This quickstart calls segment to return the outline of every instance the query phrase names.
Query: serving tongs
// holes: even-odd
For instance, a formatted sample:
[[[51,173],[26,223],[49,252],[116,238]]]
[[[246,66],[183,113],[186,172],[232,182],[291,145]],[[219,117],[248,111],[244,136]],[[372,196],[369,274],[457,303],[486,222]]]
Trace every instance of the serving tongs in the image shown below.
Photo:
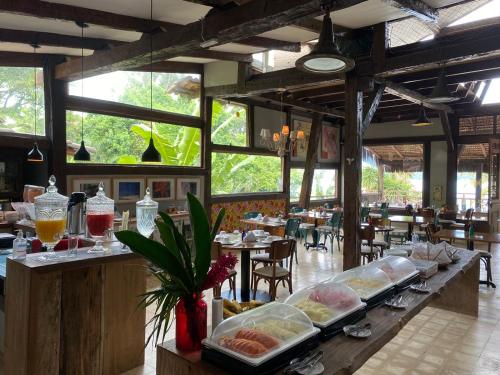
[[[389,299],[385,301],[385,305],[386,305],[392,308],[399,309],[404,309],[408,308],[409,304],[413,299],[409,296],[405,296],[402,295],[395,297]]]
[[[420,293],[430,293],[431,291],[431,289],[427,284],[425,280],[419,283],[413,284],[410,287],[411,290]]]
[[[346,336],[347,335],[352,336],[358,338],[365,338],[371,336],[371,323],[367,323],[363,325],[360,324],[356,325],[348,325],[343,327],[343,330]]]
[[[323,351],[313,351],[315,352],[310,352],[300,357],[291,360],[289,365],[283,371],[284,375],[289,375],[298,373],[308,369],[312,369],[323,357]]]

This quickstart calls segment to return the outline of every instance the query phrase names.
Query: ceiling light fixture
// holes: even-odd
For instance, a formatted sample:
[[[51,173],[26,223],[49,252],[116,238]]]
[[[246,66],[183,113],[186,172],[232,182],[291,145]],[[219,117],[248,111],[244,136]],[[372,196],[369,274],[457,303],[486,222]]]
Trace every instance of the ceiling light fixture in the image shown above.
[[[420,127],[432,125],[432,123],[427,116],[425,109],[425,108],[422,103],[421,105],[418,118],[417,119],[411,126]]]
[[[456,101],[460,99],[452,94],[447,87],[445,70],[444,71],[444,66],[440,71],[436,85],[433,89],[432,93],[426,101],[432,103],[448,103]]]
[[[154,144],[153,135],[153,123],[151,120],[150,125],[150,137],[149,144],[147,148],[142,155],[141,160],[142,162],[153,163],[161,163],[161,156]],[[150,37],[150,107],[151,113],[153,110],[153,35],[151,32]],[[150,2],[150,20],[153,21],[153,4],[152,0]]]
[[[90,154],[85,146],[84,139],[84,115],[81,111],[81,143],[80,147],[74,155],[73,160],[76,161],[90,161]],[[82,43],[81,54],[81,98],[83,101],[84,90],[83,92],[84,78],[84,70],[83,61],[84,55],[83,46],[84,28],[88,27],[88,25],[82,22],[75,22],[81,29],[81,39]]]
[[[325,7],[325,14],[323,20],[322,28],[318,42],[310,53],[298,59],[295,64],[296,68],[306,72],[321,74],[326,74],[346,72],[351,70],[354,68],[355,64],[354,60],[341,54],[336,45],[334,40],[333,25],[330,16],[330,7]]]
[[[33,54],[34,52],[33,58],[34,62],[33,66],[34,80],[34,135],[36,140],[37,133],[37,93],[36,70],[36,63],[35,59],[36,49],[41,47],[36,43],[30,44],[33,48]],[[35,140],[33,148],[28,152],[27,157],[27,162],[32,162],[39,163],[44,161],[43,153],[41,153]]]

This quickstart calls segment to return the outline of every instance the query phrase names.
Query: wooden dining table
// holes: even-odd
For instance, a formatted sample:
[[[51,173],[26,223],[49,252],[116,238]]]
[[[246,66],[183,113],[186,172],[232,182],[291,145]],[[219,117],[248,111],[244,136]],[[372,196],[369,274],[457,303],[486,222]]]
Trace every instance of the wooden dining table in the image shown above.
[[[256,228],[260,228],[272,235],[277,235],[281,236],[284,235],[284,228],[286,224],[286,220],[280,219],[282,220],[277,220],[274,218],[266,221],[262,220],[248,219],[243,219],[239,221],[242,223],[248,225],[252,225],[256,227]]]
[[[425,222],[423,216],[418,216],[414,217],[410,215],[395,215],[388,217],[392,224],[393,223],[406,223],[408,226],[408,239],[411,240],[412,230],[413,232],[413,227],[416,223],[418,225],[426,223]]]
[[[491,250],[491,244],[500,244],[500,233],[489,233],[477,232],[471,237],[468,232],[460,229],[442,229],[432,235],[438,240],[444,239],[463,240],[467,241],[467,248],[470,250],[474,250],[474,242],[484,242],[488,244],[488,252],[492,251]]]

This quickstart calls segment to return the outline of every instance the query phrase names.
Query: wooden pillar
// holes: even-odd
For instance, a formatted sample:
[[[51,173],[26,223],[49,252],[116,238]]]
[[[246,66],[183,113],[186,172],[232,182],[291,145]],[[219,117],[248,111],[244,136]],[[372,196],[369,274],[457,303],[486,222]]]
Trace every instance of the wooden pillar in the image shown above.
[[[446,204],[449,209],[455,209],[456,205],[457,191],[457,168],[458,156],[457,152],[458,146],[451,149],[448,144],[447,175],[446,198]],[[458,133],[458,119],[456,116],[448,114],[448,119],[450,127],[451,136],[456,140]]]
[[[481,189],[482,175],[482,171],[483,165],[479,163],[479,168],[476,172],[476,179],[475,184],[476,182],[475,191],[475,200],[476,202],[475,207],[475,211],[480,211],[481,209]]]
[[[361,243],[359,235],[360,227],[360,212],[362,160],[362,131],[363,95],[358,86],[358,80],[354,73],[351,72],[346,75],[345,113],[345,127],[344,152],[345,156],[344,165],[344,238],[343,269],[346,270],[360,265],[360,249]]]
[[[423,147],[423,184],[422,203],[424,208],[430,206],[431,198],[430,174],[431,162],[431,144],[429,141],[425,141]]]
[[[286,197],[286,202],[285,209],[287,215],[290,205],[290,181],[291,155],[287,153],[283,159],[282,157],[282,172],[283,180],[282,178],[283,183],[282,190]],[[291,119],[291,112],[290,108],[286,108],[286,124],[291,127],[292,122]]]
[[[318,148],[321,132],[323,116],[322,114],[315,113],[313,117],[305,164],[302,184],[299,202],[299,207],[308,208],[309,206],[313,180],[315,165],[318,159]]]
[[[205,102],[204,106],[203,119],[204,126],[203,133],[203,145],[202,150],[203,166],[205,170],[204,197],[204,205],[210,219],[211,217],[211,161],[212,145],[211,141],[212,119],[213,97],[205,97],[204,102]]]

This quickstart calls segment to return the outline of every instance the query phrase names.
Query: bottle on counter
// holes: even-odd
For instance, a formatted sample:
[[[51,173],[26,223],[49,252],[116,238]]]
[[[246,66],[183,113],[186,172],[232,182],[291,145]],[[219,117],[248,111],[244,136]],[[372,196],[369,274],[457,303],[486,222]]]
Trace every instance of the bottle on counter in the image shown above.
[[[13,242],[13,258],[16,259],[24,259],[26,258],[27,246],[27,241],[23,236],[23,231],[19,230],[16,238]]]

